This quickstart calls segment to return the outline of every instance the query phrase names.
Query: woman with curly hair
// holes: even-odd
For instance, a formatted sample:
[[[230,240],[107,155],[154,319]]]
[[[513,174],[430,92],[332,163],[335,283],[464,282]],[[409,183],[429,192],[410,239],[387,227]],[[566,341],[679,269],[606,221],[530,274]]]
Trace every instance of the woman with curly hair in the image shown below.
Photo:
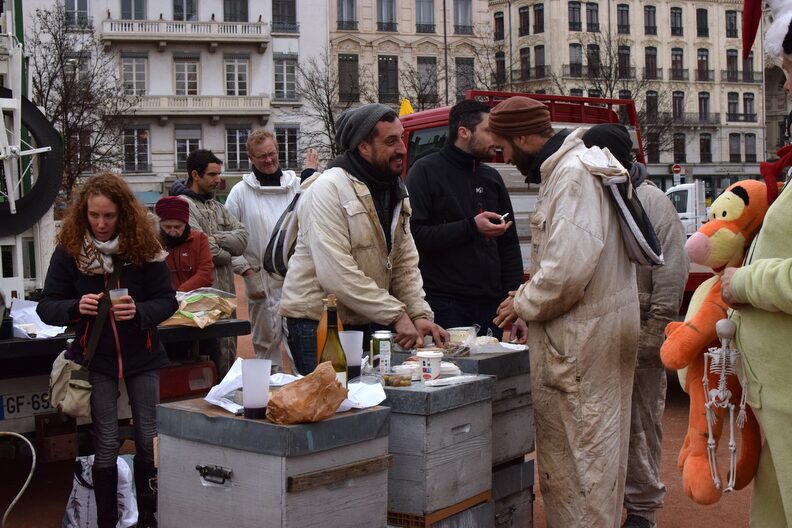
[[[126,288],[129,294],[119,298],[112,307],[101,329],[94,355],[88,366],[92,388],[91,403],[94,451],[93,481],[99,528],[114,528],[119,520],[117,497],[117,457],[119,445],[117,402],[120,381],[124,379],[132,410],[135,442],[134,472],[139,512],[138,528],[155,527],[156,495],[149,483],[154,476],[153,439],[156,434],[156,406],[159,400],[159,368],[167,364],[167,357],[159,342],[157,325],[172,315],[178,307],[163,249],[145,208],[139,203],[125,181],[117,175],[107,172],[92,176],[80,190],[67,212],[57,239],[58,245],[52,257],[37,311],[43,321],[55,325],[74,325],[76,337],[69,355],[75,360],[82,363],[97,315],[109,301],[109,289]],[[122,266],[120,275],[112,273],[116,266]]]

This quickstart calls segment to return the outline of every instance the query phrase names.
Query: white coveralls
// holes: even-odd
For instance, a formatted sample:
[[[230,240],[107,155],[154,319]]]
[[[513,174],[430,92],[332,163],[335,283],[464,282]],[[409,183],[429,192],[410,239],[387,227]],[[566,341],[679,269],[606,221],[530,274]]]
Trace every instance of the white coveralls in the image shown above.
[[[252,340],[257,359],[271,359],[275,371],[281,367],[280,343],[284,342],[284,319],[278,314],[283,279],[266,271],[262,266],[264,255],[273,230],[278,220],[293,199],[300,187],[300,178],[292,171],[283,171],[280,186],[262,186],[252,172],[244,175],[242,180],[231,189],[225,204],[229,211],[245,225],[249,234],[248,244],[242,256],[234,259],[234,270],[240,274],[247,269],[253,269],[255,273],[244,278],[247,294],[249,314],[252,328]]]
[[[532,385],[535,413],[539,479],[549,528],[612,528],[620,525],[630,431],[631,396],[640,321],[635,269],[625,249],[616,212],[600,180],[585,168],[578,157],[586,151],[578,130],[568,136],[560,148],[542,164],[537,209],[531,219],[532,250],[531,279],[518,290],[514,300],[516,313],[528,322]],[[627,172],[611,157],[618,170]]]

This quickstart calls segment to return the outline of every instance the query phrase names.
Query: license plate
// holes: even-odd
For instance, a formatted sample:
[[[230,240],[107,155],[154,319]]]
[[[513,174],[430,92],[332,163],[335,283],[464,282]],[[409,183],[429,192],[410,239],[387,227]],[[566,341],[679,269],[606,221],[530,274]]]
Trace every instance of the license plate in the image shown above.
[[[0,420],[9,420],[29,417],[43,413],[52,412],[49,401],[48,392],[31,392],[27,393],[21,393],[0,395]]]

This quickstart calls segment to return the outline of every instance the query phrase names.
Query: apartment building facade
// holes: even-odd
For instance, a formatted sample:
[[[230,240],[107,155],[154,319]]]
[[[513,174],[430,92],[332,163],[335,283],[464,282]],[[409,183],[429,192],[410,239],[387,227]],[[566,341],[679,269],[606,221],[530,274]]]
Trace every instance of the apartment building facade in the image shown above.
[[[301,59],[321,52],[328,43],[326,1],[284,0],[64,0],[67,24],[76,31],[92,26],[107,52],[116,56],[125,94],[139,100],[123,133],[123,162],[119,168],[143,201],[150,204],[164,194],[174,179],[186,177],[186,159],[189,152],[198,148],[210,149],[223,159],[226,187],[221,197],[250,169],[244,142],[250,129],[263,127],[276,133],[281,143],[280,159],[283,167],[300,168],[302,157],[301,133],[307,124],[301,117],[303,103],[296,89],[297,65]],[[25,1],[26,13],[38,8],[50,9],[53,0]]]
[[[494,29],[493,38],[502,45],[497,70],[510,89],[576,95],[634,99],[644,122],[643,138],[651,177],[665,188],[675,183],[670,167],[681,164],[685,178],[705,179],[709,195],[717,194],[735,180],[758,174],[758,163],[777,147],[776,112],[768,120],[774,123],[769,143],[765,129],[765,78],[760,38],[756,40],[750,58],[743,60],[741,54],[742,1],[726,0],[686,2],[662,0],[490,0],[489,5]]]

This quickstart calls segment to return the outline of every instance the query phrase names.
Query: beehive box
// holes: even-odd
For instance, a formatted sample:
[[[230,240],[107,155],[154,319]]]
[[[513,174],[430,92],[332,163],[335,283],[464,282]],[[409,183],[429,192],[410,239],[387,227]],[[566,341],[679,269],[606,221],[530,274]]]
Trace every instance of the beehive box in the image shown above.
[[[499,528],[533,528],[534,474],[534,460],[520,461],[518,460],[493,468],[492,496],[494,503],[494,527]]]
[[[267,528],[343,527],[356,528],[367,526],[380,528],[386,524],[387,469],[391,461],[388,452],[389,409],[383,407],[343,413],[322,422],[281,427],[263,420],[250,420],[235,416],[198,398],[158,406],[159,462],[159,525],[171,528],[194,528],[204,526],[223,526]]]
[[[495,376],[497,378],[492,399],[492,429],[493,443],[492,450],[493,466],[522,457],[533,450],[535,437],[534,424],[534,410],[532,402],[529,354],[524,350],[505,353],[491,354],[480,354],[459,358],[444,357],[443,361],[453,361],[465,373]],[[407,358],[407,354],[393,354],[393,364],[403,363]]]
[[[389,451],[394,457],[388,476],[388,511],[419,516],[426,516],[479,495],[488,493],[491,487],[491,444],[492,440],[491,401],[495,378],[488,376],[479,376],[473,381],[455,386],[429,387],[416,383],[410,387],[386,388],[387,400],[382,404],[391,407]]]

